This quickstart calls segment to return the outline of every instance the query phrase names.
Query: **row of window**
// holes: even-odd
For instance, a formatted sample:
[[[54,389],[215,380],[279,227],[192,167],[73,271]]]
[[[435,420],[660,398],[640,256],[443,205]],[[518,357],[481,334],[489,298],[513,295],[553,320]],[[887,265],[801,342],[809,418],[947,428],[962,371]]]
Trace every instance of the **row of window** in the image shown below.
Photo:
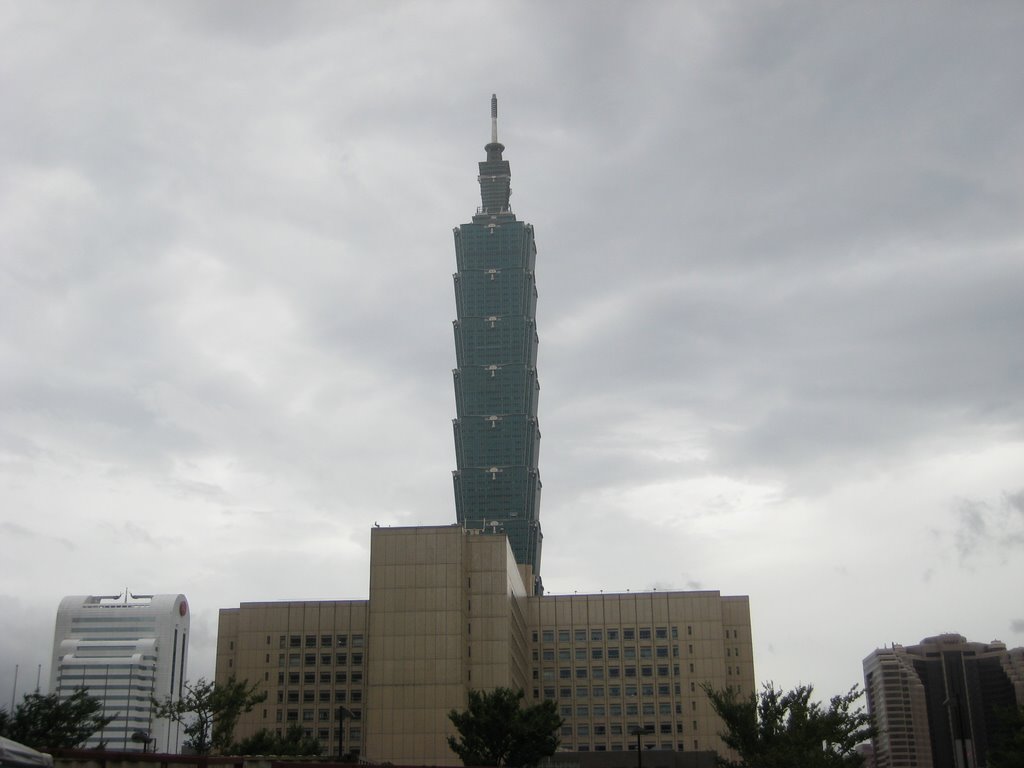
[[[345,703],[346,701],[361,702],[362,690],[356,689],[349,692],[345,690],[324,690],[316,691],[312,690],[298,691],[277,691],[277,703],[284,703],[286,699],[288,703],[299,703],[300,697],[304,703],[312,703],[316,701],[323,703],[331,703],[333,693],[334,702]]]
[[[334,708],[321,708],[317,710],[310,708],[303,708],[301,712],[301,721],[306,722],[311,722],[315,719],[320,722],[333,722],[337,719],[338,713]],[[276,719],[279,723],[283,720],[296,723],[300,718],[300,709],[281,710],[279,707],[276,711]],[[347,711],[346,718],[356,722],[361,721],[361,709],[353,709]],[[266,716],[266,709],[263,714]]]
[[[610,660],[616,660],[622,658],[629,660],[639,658],[643,659],[658,658],[669,659],[670,647],[666,646],[642,646],[610,647],[606,648],[599,646],[588,648],[584,647],[564,648],[555,649],[551,648],[545,648],[538,653],[537,649],[533,649],[533,659],[538,661],[538,656],[545,661],[554,661],[556,658],[561,661],[566,661],[572,658],[578,661],[586,660],[588,656],[592,660],[603,660],[606,656]],[[678,645],[671,646],[671,656],[676,658],[680,657],[680,649]],[[687,649],[690,654],[694,654],[693,645],[689,644]],[[727,649],[727,655],[731,655],[730,649]],[[736,648],[736,655],[739,655]]]
[[[345,684],[349,682],[355,684],[362,684],[364,674],[360,671],[354,671],[350,674],[344,671],[337,671],[332,674],[329,670],[321,673],[307,672],[302,675],[301,684],[306,685],[315,685],[318,680],[320,685]],[[300,685],[300,677],[298,672],[289,672],[287,678],[287,685]],[[279,686],[285,686],[285,672],[279,672],[277,681]]]
[[[561,735],[567,737],[581,737],[613,735],[611,736],[619,736],[627,735],[639,726],[635,723],[626,724],[625,730],[623,724],[611,724],[607,726],[600,724],[591,725],[582,723],[575,726],[569,725],[561,725]],[[667,722],[659,724],[657,731],[662,734],[673,734],[673,723]],[[684,733],[683,723],[678,723],[675,727],[675,733]],[[697,721],[693,721],[694,731],[697,727]]]
[[[279,648],[298,648],[302,647],[311,648],[347,648],[351,639],[351,647],[360,648],[364,646],[364,634],[360,633],[352,634],[323,634],[317,635],[313,634],[301,635],[279,635]],[[271,645],[271,636],[267,634],[266,639],[267,645]]]
[[[638,693],[645,698],[653,697],[656,690],[659,697],[665,697],[670,695],[669,683],[660,683],[656,686],[652,682],[640,685],[632,684],[621,685],[611,684],[606,687],[602,685],[588,686],[564,686],[557,688],[553,686],[543,686],[543,697],[546,701],[559,699],[565,701],[585,699],[601,699],[606,697],[606,691],[609,699],[637,697]],[[675,683],[671,690],[677,697],[681,695],[681,683]],[[696,693],[696,682],[690,681],[689,686],[690,693]],[[533,693],[533,698],[540,699],[540,689],[534,688]],[[740,693],[742,686],[736,685],[735,690]],[[611,707],[617,707],[621,705],[613,703]]]
[[[292,667],[303,665],[308,666],[317,666],[318,662],[320,666],[329,666],[333,664],[340,666],[362,666],[364,656],[363,652],[343,653],[338,653],[304,653],[293,653],[287,654],[287,666]],[[278,666],[283,668],[286,664],[286,654],[281,653],[278,657]],[[265,662],[270,663],[269,653]]]
[[[652,701],[643,703],[611,704],[606,707],[604,704],[578,704],[574,706],[570,704],[564,704],[559,707],[559,714],[564,718],[574,718],[589,719],[592,715],[595,719],[607,716],[619,717],[624,714],[628,716],[645,715],[673,715],[673,706],[670,702],[664,701],[656,704]],[[674,713],[681,716],[683,708],[682,704],[677,702],[674,706]],[[691,709],[696,712],[696,701],[691,701]]]
[[[533,669],[533,678],[547,681],[562,680],[567,680],[571,679],[582,680],[590,679],[595,680],[615,680],[623,678],[629,679],[633,678],[670,677],[670,665],[642,665],[638,667],[633,665],[624,666],[592,667],[581,666],[573,668],[569,667],[546,667],[541,670]],[[672,665],[671,670],[671,676],[680,677],[680,665]],[[688,667],[691,674],[695,673],[695,663],[690,663]]]
[[[624,628],[607,628],[577,629],[572,630],[566,629],[543,629],[539,635],[545,644],[555,642],[556,634],[559,643],[584,643],[588,641],[595,642],[626,640],[649,640],[653,637],[651,627],[628,627]],[[678,627],[672,625],[671,630],[667,627],[655,627],[653,636],[657,639],[669,639],[670,630],[672,639],[678,639],[679,635]],[[538,642],[538,632],[534,631],[532,637],[534,642]],[[687,626],[688,634],[692,635],[692,626]]]
[[[609,744],[597,744],[592,746],[588,744],[581,744],[574,748],[564,741],[558,750],[562,752],[572,751],[587,752],[592,750],[598,752],[611,751],[637,751],[637,746],[635,741],[626,745],[625,750],[621,742],[613,742]],[[685,742],[678,742],[674,745],[670,742],[644,742],[644,750],[651,750],[657,748],[664,750],[671,750],[675,749],[681,752],[686,750]],[[699,750],[699,740],[694,739],[692,749]]]

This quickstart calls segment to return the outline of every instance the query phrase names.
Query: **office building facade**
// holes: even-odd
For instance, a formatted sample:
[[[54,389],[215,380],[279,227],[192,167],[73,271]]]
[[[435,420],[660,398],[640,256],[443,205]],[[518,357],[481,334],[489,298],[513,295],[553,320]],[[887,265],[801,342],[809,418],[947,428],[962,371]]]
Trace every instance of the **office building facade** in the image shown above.
[[[176,753],[180,745],[178,725],[154,717],[152,699],[173,701],[181,697],[187,666],[190,614],[185,596],[180,594],[134,595],[127,592],[123,595],[65,597],[58,608],[51,664],[50,691],[64,699],[80,687],[103,703],[103,715],[115,718],[103,730],[92,735],[83,746],[93,749],[105,745],[112,749],[134,751],[149,749]]]
[[[875,764],[880,768],[965,768],[986,765],[988,753],[1000,728],[999,710],[1024,705],[1024,648],[1009,650],[1000,642],[985,643],[969,642],[960,634],[945,634],[925,639],[913,646],[898,645],[875,650],[863,662],[868,708],[880,730],[873,743]]]
[[[297,722],[330,753],[354,750],[369,761],[424,765],[455,765],[458,761],[446,743],[453,730],[446,714],[465,707],[469,690],[504,686],[525,691],[526,703],[554,700],[564,721],[560,735],[563,752],[618,752],[637,748],[631,728],[652,726],[642,740],[643,749],[684,752],[721,751],[720,724],[700,686],[705,683],[750,694],[755,688],[748,598],[723,596],[714,591],[531,595],[506,536],[480,533],[457,526],[372,529],[369,600],[246,604],[220,612],[216,669],[219,682],[232,676],[262,683],[269,699],[240,720],[235,738],[246,738],[263,728],[282,731]]]

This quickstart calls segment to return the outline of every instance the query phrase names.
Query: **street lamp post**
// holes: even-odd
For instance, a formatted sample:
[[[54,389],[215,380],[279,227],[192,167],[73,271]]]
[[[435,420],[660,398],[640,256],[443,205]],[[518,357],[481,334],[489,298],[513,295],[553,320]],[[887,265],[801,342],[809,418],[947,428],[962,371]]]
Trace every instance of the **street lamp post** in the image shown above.
[[[338,738],[339,740],[338,755],[339,762],[343,760],[344,755],[343,748],[343,742],[344,720],[346,717],[351,718],[353,715],[352,711],[343,706],[338,706],[338,720],[339,724],[338,729]]]
[[[654,727],[650,725],[644,725],[642,726],[637,726],[630,729],[631,734],[636,735],[637,741],[637,747],[638,757],[637,768],[642,768],[642,751],[641,736],[654,733]]]

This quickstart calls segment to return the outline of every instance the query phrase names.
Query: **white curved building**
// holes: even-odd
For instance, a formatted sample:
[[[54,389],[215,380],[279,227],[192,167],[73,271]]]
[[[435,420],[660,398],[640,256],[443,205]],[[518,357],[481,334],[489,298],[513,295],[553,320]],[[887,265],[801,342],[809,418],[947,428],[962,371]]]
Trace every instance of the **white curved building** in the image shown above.
[[[190,614],[185,596],[180,594],[134,595],[127,592],[123,595],[68,596],[61,601],[56,618],[50,686],[50,691],[64,697],[84,686],[90,695],[104,702],[104,715],[115,718],[104,730],[93,734],[84,746],[91,749],[105,745],[110,749],[143,751],[144,743],[131,737],[140,732],[150,735],[150,751],[178,752],[180,737],[176,724],[153,716],[152,697],[160,700],[181,698],[186,671]]]

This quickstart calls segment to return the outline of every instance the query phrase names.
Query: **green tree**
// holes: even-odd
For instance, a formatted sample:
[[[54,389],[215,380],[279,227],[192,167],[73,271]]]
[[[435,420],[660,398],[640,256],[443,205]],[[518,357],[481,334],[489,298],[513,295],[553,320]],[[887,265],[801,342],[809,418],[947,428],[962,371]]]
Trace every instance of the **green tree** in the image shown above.
[[[704,684],[704,689],[726,729],[721,735],[723,742],[740,756],[739,762],[719,757],[718,764],[723,768],[855,768],[863,764],[863,757],[854,752],[856,745],[870,738],[875,730],[869,715],[855,703],[864,694],[856,685],[845,694],[832,697],[827,708],[819,702],[812,701],[813,686],[801,685],[787,692],[775,688],[773,683],[765,683],[760,693],[741,698],[731,687],[722,692]]]
[[[1024,707],[1012,707],[1001,711],[997,710],[997,729],[991,740],[991,745],[987,756],[989,768],[1024,768]]]
[[[459,738],[449,737],[448,744],[466,766],[512,766],[516,768],[530,768],[537,765],[541,759],[554,754],[559,744],[558,731],[563,722],[553,701],[547,701],[531,706],[520,706],[523,692],[501,687],[489,692],[470,691],[467,710],[460,712],[452,709],[448,716],[459,734]]]
[[[106,717],[102,716],[103,704],[99,699],[89,696],[85,688],[79,688],[66,698],[60,698],[57,694],[43,695],[37,693],[27,694],[12,714],[0,709],[0,735],[14,740],[36,749],[47,748],[73,748],[80,745],[93,734],[105,728],[116,716]]]
[[[254,706],[266,699],[266,692],[258,692],[258,682],[249,686],[248,681],[238,681],[232,676],[226,683],[220,684],[200,678],[194,683],[185,683],[186,695],[176,701],[166,700],[161,702],[153,698],[157,717],[166,718],[181,724],[188,739],[186,743],[196,754],[207,754],[212,751],[227,752],[233,741],[234,730],[241,715],[252,710]]]
[[[298,723],[293,723],[287,729],[283,736],[272,732],[265,728],[238,743],[232,750],[232,754],[243,755],[304,756],[319,756],[322,752],[322,746],[317,739],[305,736],[303,728]]]

